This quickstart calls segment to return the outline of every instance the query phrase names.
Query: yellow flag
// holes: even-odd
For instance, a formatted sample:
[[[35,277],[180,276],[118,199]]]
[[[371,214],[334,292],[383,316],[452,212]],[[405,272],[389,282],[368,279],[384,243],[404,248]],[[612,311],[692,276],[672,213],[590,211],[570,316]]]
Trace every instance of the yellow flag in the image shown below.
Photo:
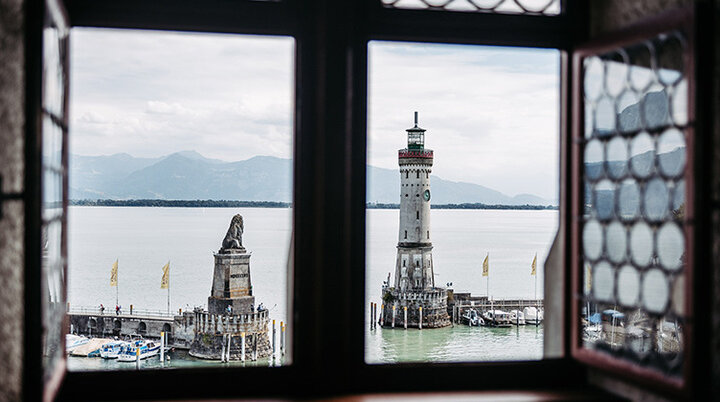
[[[488,276],[489,274],[489,253],[484,260],[483,263],[483,269],[482,276]]]
[[[169,286],[169,262],[162,268],[163,272],[163,273],[161,281],[161,289],[167,289]]]
[[[111,271],[110,286],[114,287],[118,285],[118,260],[117,260],[113,263]]]
[[[537,259],[537,255],[535,255],[535,256],[532,263],[531,268],[531,276],[535,276],[536,275]]]

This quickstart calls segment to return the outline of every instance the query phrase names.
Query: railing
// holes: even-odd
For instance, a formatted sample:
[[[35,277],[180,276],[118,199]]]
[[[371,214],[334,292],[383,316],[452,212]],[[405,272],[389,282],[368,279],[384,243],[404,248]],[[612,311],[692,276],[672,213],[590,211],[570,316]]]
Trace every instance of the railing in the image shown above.
[[[398,156],[401,158],[433,158],[433,150],[415,150],[403,149],[398,151]]]
[[[169,313],[165,310],[136,309],[134,308],[130,310],[121,309],[118,315],[114,310],[115,309],[105,308],[103,312],[100,307],[78,306],[73,306],[68,309],[68,314],[72,314],[115,317],[132,317],[136,316],[147,317],[170,318],[174,317],[174,313]]]

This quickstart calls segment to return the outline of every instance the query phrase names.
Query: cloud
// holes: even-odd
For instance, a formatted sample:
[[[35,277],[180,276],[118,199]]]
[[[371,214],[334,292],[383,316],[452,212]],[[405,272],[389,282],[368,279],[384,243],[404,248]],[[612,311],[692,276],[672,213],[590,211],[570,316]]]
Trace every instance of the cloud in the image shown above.
[[[153,157],[191,148],[208,157],[226,160],[243,160],[259,154],[291,158],[294,79],[294,40],[286,37],[250,36],[126,30],[73,28],[71,40],[71,153],[91,155],[125,152],[136,156]],[[558,51],[471,46],[381,42],[372,42],[369,47],[369,115],[368,162],[379,167],[396,168],[397,150],[406,144],[405,130],[412,124],[412,111],[420,111],[420,125],[428,130],[425,144],[436,151],[434,173],[447,180],[476,182],[509,194],[532,193],[554,200],[557,192],[559,60]]]

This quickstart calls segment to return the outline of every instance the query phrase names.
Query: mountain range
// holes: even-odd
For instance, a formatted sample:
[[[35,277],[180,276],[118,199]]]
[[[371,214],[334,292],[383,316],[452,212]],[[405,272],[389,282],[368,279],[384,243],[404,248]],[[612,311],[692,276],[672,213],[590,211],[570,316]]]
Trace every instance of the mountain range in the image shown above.
[[[291,184],[292,160],[268,156],[256,156],[243,161],[229,162],[207,158],[194,151],[184,151],[157,158],[139,158],[124,153],[99,156],[72,155],[70,162],[70,199],[163,199],[194,200],[198,199],[290,202],[292,197]],[[434,204],[477,203],[511,205],[548,205],[552,202],[534,195],[526,194],[511,196],[477,184],[445,180],[431,175]],[[399,203],[400,174],[397,170],[367,166],[368,184],[367,201],[380,203]]]

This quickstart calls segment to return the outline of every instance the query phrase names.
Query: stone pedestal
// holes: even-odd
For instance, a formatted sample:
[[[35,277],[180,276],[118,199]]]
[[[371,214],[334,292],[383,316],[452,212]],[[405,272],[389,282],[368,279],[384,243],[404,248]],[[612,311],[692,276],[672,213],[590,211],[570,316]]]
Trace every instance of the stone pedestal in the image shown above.
[[[407,308],[407,315],[408,327],[415,328],[419,327],[420,318],[422,321],[422,328],[439,328],[448,326],[452,324],[450,317],[447,311],[447,301],[448,299],[447,290],[443,288],[434,288],[417,291],[402,292],[393,288],[383,290],[383,299],[384,307],[381,326],[386,327],[393,327],[393,306],[395,309],[394,328],[404,328],[404,309]],[[422,307],[422,319],[420,315],[420,307]]]
[[[245,337],[245,361],[250,361],[257,343],[257,357],[262,358],[270,356],[272,352],[272,348],[269,333],[269,311],[263,311],[252,314],[217,315],[204,312],[195,312],[194,329],[195,335],[189,352],[191,356],[205,359],[220,360],[223,349],[223,342],[226,336],[230,336],[230,360],[241,360],[243,333]]]
[[[252,289],[250,273],[250,254],[243,248],[226,252],[214,253],[215,264],[212,289],[208,302],[208,310],[210,314],[245,314],[252,313],[255,306],[255,298],[252,294]],[[227,310],[229,306],[233,307],[231,311]]]

